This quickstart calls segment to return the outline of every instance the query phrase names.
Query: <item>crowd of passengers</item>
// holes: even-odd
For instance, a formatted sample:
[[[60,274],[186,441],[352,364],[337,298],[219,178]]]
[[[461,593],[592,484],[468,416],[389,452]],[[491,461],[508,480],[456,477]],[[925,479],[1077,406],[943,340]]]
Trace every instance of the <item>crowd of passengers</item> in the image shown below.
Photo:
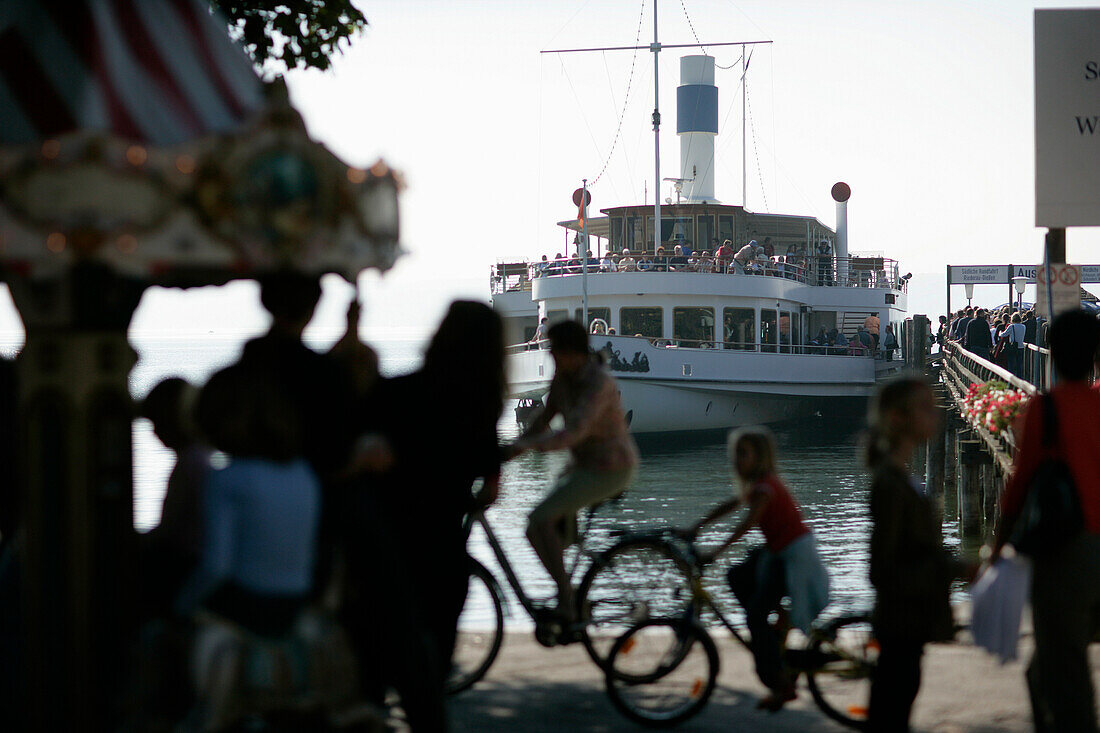
[[[553,259],[543,254],[541,261],[531,265],[531,278],[568,274],[579,274],[585,270],[585,258],[588,273],[607,272],[690,272],[732,274],[765,275],[811,282],[825,287],[838,284],[836,264],[830,242],[824,239],[816,245],[816,254],[807,255],[805,244],[790,244],[785,254],[778,254],[768,236],[760,243],[754,240],[737,249],[728,238],[720,244],[714,239],[710,250],[695,251],[688,243],[675,244],[669,252],[664,246],[658,246],[655,254],[634,252],[625,247],[620,253],[608,252],[597,258],[589,249],[583,257],[579,250],[569,258],[558,252]],[[850,284],[871,285],[871,273],[850,272]],[[877,272],[878,286],[887,286],[886,274]]]
[[[1044,347],[1046,343],[1047,321],[1036,313],[1035,309],[1005,305],[995,309],[967,307],[956,312],[949,320],[947,316],[940,316],[936,340],[941,347],[949,341],[956,343],[977,356],[990,361],[1018,376],[1023,375],[1024,355],[1028,344]]]

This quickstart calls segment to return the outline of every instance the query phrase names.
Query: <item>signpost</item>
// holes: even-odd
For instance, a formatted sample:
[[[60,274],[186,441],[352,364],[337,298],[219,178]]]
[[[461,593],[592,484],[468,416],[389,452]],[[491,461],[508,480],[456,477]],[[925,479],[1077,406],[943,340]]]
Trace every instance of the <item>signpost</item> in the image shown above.
[[[951,314],[951,285],[963,285],[973,289],[974,284],[989,285],[997,285],[1004,284],[1009,286],[1009,301],[1013,301],[1012,286],[1016,278],[1023,278],[1027,284],[1039,284],[1038,304],[1046,305],[1046,292],[1042,281],[1044,265],[947,265],[947,311]],[[1056,302],[1054,309],[1055,314],[1062,312],[1066,307],[1059,307],[1057,303],[1069,303],[1072,298],[1076,298],[1071,308],[1080,307],[1080,284],[1100,283],[1100,265],[1072,265],[1076,275],[1075,285],[1070,286],[1061,280],[1062,270],[1058,268],[1056,288],[1052,294]],[[1071,275],[1064,275],[1068,280]],[[1058,264],[1059,268],[1067,266]]]
[[[1100,9],[1039,9],[1034,14],[1036,190],[1036,226],[1057,229],[1073,226],[1098,226],[1100,220],[1100,84]],[[1052,257],[1053,262],[1065,261]]]

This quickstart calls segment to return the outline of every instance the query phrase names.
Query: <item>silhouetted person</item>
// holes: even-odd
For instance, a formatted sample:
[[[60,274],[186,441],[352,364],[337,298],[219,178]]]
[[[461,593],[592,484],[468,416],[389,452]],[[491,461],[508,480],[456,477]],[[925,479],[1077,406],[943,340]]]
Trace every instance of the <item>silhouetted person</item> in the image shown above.
[[[412,693],[417,720],[415,726],[427,730],[441,724],[432,720],[433,710],[442,715],[442,693],[455,642],[458,618],[466,599],[469,568],[463,519],[468,512],[493,502],[497,493],[501,456],[495,429],[502,410],[505,386],[503,325],[491,307],[472,301],[453,302],[428,347],[420,371],[380,382],[363,407],[364,429],[380,432],[392,449],[393,467],[375,480],[365,481],[366,490],[349,496],[348,524],[343,542],[348,558],[348,599],[342,616],[365,665],[375,653],[392,662],[390,668],[376,671],[405,697]],[[409,665],[409,646],[427,642],[431,664]],[[476,498],[471,490],[479,478],[485,483]],[[405,636],[404,646],[394,646],[398,636]],[[370,523],[365,533],[361,521]]]
[[[573,463],[558,479],[554,488],[528,516],[528,539],[557,586],[558,596],[557,612],[567,622],[576,618],[572,587],[564,569],[563,551],[575,538],[575,518],[578,511],[618,496],[627,488],[635,475],[638,461],[637,447],[629,433],[616,382],[589,348],[587,332],[578,322],[569,320],[555,324],[547,331],[555,372],[543,410],[536,415],[512,449],[513,456],[527,450],[548,451],[570,449]],[[559,414],[564,418],[564,427],[558,431],[550,428],[550,419]]]
[[[204,485],[210,472],[211,449],[199,439],[197,425],[190,414],[192,398],[198,394],[185,380],[174,376],[159,383],[148,393],[141,406],[141,414],[152,422],[154,432],[163,444],[174,453],[175,463],[168,477],[159,524],[141,538],[142,591],[147,600],[147,613],[157,616],[167,612],[182,583],[193,571],[201,555]]]
[[[896,733],[909,731],[909,716],[921,682],[921,659],[925,642],[952,639],[954,627],[949,598],[949,583],[964,570],[943,550],[937,515],[929,498],[907,468],[916,446],[937,434],[939,417],[933,392],[922,378],[902,377],[882,385],[873,401],[869,418],[870,427],[867,439],[867,463],[873,474],[870,498],[872,526],[870,553],[870,579],[876,594],[872,625],[881,649],[872,682],[867,727],[868,731]]]
[[[1100,628],[1100,393],[1087,384],[1100,341],[1100,326],[1095,317],[1080,310],[1059,315],[1050,325],[1051,359],[1058,380],[1049,393],[1032,398],[1017,421],[1015,468],[1001,499],[1002,519],[994,549],[994,559],[1012,533],[1041,463],[1052,452],[1043,445],[1046,413],[1052,400],[1057,434],[1055,453],[1067,466],[1077,492],[1084,529],[1053,551],[1033,557],[1031,599],[1036,648],[1026,674],[1037,731],[1097,731],[1094,694],[1087,647]]]
[[[974,355],[986,360],[990,359],[990,353],[993,347],[993,338],[987,318],[987,312],[983,309],[979,309],[972,320],[966,323],[965,330],[964,347]]]
[[[319,480],[301,450],[302,441],[293,403],[255,372],[236,364],[215,374],[201,392],[197,411],[201,429],[230,458],[227,467],[211,472],[205,485],[201,560],[174,604],[178,614],[187,615],[201,607],[264,636],[285,636],[307,603],[312,585],[321,502]]]

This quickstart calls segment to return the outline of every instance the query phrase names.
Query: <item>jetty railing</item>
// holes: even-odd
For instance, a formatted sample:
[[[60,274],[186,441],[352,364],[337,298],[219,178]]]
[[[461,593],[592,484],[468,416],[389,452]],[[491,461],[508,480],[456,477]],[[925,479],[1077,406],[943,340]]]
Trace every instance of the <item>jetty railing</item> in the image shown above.
[[[1011,474],[1015,445],[1012,431],[1008,429],[995,433],[983,426],[970,421],[966,415],[965,398],[971,386],[994,380],[1001,381],[1029,396],[1036,394],[1040,390],[1035,385],[1000,366],[968,351],[955,342],[948,342],[944,347],[941,376],[941,380],[962,422],[982,444],[1003,475]]]

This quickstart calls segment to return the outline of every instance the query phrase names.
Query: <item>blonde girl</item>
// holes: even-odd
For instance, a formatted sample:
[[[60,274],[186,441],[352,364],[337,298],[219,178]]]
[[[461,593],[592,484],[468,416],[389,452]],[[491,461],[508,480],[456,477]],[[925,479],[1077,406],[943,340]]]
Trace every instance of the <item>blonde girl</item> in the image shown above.
[[[796,696],[793,676],[785,666],[780,651],[781,633],[767,621],[772,611],[781,611],[783,597],[790,597],[790,623],[805,631],[828,602],[828,577],[816,549],[812,534],[803,521],[799,507],[776,473],[776,446],[772,435],[766,428],[754,427],[731,432],[728,441],[728,453],[735,482],[740,487],[736,496],[718,506],[687,532],[693,537],[706,524],[744,505],[749,510],[727,539],[711,554],[700,559],[707,563],[755,527],[764,535],[764,544],[750,551],[744,561],[730,569],[728,577],[731,588],[746,612],[757,675],[770,692],[757,706],[775,712]]]

